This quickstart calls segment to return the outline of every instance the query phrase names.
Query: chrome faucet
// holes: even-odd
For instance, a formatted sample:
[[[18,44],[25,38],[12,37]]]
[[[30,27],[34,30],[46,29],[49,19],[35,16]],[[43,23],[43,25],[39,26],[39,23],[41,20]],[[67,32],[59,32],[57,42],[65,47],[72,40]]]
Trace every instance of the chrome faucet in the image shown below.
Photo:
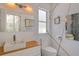
[[[16,37],[14,33],[13,37],[13,41],[16,42]]]

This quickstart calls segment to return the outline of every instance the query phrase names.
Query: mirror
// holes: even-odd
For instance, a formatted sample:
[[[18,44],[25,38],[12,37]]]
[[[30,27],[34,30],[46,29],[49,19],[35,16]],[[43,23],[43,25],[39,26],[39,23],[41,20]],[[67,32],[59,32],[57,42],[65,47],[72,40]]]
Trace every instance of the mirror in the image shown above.
[[[10,11],[4,10],[5,9],[0,9],[0,32],[15,32],[26,31],[27,26],[28,27],[32,27],[32,19],[29,19],[25,17],[24,19],[24,16],[23,16],[20,14]]]
[[[65,21],[66,19],[65,23],[66,27],[65,25],[66,33],[66,37],[76,40],[79,40],[79,13],[75,13],[77,14],[68,15],[65,17]]]

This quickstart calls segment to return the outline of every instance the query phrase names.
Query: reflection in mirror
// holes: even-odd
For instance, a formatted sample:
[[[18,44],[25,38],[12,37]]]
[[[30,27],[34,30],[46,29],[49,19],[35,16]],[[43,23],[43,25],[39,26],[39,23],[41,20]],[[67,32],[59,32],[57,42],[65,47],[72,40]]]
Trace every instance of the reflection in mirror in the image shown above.
[[[3,9],[0,9],[0,32],[25,32],[31,30],[33,25],[33,20],[30,15],[28,18],[27,15],[23,14],[25,15],[22,15],[17,12],[17,13],[13,11],[14,12]]]
[[[32,20],[30,19],[25,19],[25,27],[32,27]]]
[[[5,14],[3,17],[3,14],[0,20],[0,32],[16,32],[20,31],[20,16],[9,14]]]
[[[19,32],[20,28],[19,30],[20,24],[20,16],[18,16],[7,14],[6,17],[6,27],[5,31],[10,32]]]
[[[70,15],[69,15],[65,17],[66,19],[65,23],[66,27],[65,25],[66,31],[66,37],[70,39],[79,40],[79,13],[74,14]]]

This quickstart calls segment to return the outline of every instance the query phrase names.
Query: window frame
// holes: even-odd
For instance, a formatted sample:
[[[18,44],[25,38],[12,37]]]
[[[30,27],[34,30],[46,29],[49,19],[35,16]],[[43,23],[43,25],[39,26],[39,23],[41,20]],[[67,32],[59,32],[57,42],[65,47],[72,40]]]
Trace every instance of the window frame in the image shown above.
[[[43,34],[44,33],[39,33],[39,22],[47,24],[46,25],[46,32],[45,33],[49,32],[47,30],[47,25],[48,15],[48,11],[46,9],[42,8],[39,7],[38,12],[38,32],[39,34]],[[40,21],[39,18],[39,10],[45,11],[46,13],[46,21]]]

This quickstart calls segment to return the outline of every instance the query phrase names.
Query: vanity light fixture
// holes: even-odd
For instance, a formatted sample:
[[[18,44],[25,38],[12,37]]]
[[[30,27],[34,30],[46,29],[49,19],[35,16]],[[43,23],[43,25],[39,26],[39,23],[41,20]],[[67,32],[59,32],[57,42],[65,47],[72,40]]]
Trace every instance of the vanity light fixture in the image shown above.
[[[18,3],[16,3],[14,4],[20,8],[27,8],[27,6],[22,5]]]
[[[7,3],[5,4],[6,8],[12,9],[16,9],[17,7],[15,3]]]
[[[32,7],[28,5],[24,5],[17,3],[8,3],[5,5],[11,9],[16,9],[18,7],[22,9],[27,12],[31,13],[32,11]]]

